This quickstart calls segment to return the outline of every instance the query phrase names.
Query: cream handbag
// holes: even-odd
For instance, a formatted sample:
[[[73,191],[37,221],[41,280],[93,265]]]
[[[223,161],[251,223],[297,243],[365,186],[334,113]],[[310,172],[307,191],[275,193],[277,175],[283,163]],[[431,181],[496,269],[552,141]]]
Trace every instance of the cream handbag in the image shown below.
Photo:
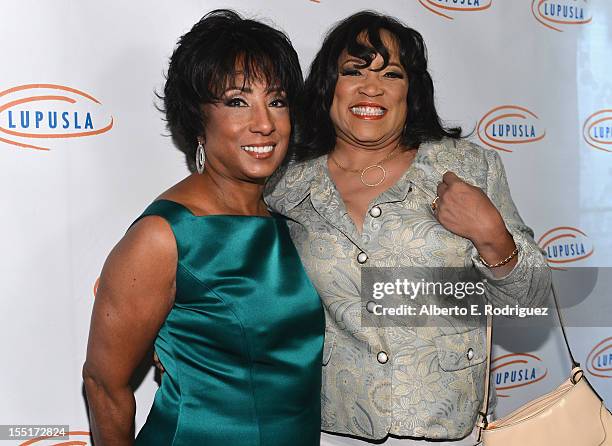
[[[492,329],[491,318],[487,324],[487,370],[486,374],[483,406],[479,416],[479,440],[486,446],[612,446],[612,415],[606,408],[602,400],[588,382],[580,366],[573,357],[565,331],[561,312],[553,289],[553,295],[563,335],[573,366],[569,379],[563,383],[556,389],[526,404],[503,418],[488,422],[486,416],[488,409],[492,338]]]

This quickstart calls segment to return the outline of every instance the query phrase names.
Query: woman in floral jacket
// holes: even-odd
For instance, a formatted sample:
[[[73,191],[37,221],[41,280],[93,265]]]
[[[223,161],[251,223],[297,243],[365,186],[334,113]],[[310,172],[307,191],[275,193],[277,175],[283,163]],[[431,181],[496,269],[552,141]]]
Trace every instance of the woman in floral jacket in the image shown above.
[[[445,129],[435,111],[433,84],[428,72],[424,44],[420,34],[390,17],[362,11],[337,24],[327,36],[310,69],[302,104],[298,143],[293,162],[269,182],[266,200],[269,206],[289,219],[290,231],[305,266],[322,299],[326,313],[326,337],[323,361],[322,430],[352,436],[336,444],[361,444],[370,439],[396,445],[427,444],[427,440],[448,440],[454,445],[474,444],[472,434],[482,402],[486,361],[484,320],[474,327],[419,327],[413,326],[367,327],[361,323],[362,311],[373,312],[372,304],[360,299],[362,267],[467,267],[486,279],[486,300],[495,306],[537,306],[548,294],[551,277],[543,256],[512,202],[500,155],[460,138],[460,129]]]

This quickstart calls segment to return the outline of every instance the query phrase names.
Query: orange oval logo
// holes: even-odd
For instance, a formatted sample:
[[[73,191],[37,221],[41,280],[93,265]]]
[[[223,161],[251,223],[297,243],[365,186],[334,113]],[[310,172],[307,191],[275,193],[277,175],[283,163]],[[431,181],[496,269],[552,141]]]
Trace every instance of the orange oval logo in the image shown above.
[[[609,337],[596,344],[587,356],[586,365],[587,370],[591,375],[602,378],[612,378],[612,337]]]
[[[80,446],[86,446],[91,445],[90,440],[90,432],[84,431],[72,431],[67,433],[69,440],[67,440],[65,436],[60,440],[51,436],[43,436],[31,439],[19,444],[19,446],[28,446],[34,444],[38,446],[65,446],[69,445]]]
[[[538,22],[548,28],[562,33],[565,26],[572,26],[585,24],[592,21],[587,0],[533,0],[531,5],[532,13]]]
[[[545,252],[548,263],[552,265],[561,265],[579,261],[589,257],[594,253],[594,248],[586,233],[577,228],[566,226],[554,228],[546,232],[539,238],[537,243]]]
[[[596,149],[608,152],[612,152],[612,109],[603,109],[594,113],[587,118],[583,126],[583,138],[590,146]]]
[[[454,20],[453,14],[459,12],[472,12],[485,10],[491,7],[493,0],[418,0],[420,4],[430,11],[440,16],[450,20]]]
[[[513,152],[510,148],[516,145],[537,142],[544,138],[546,133],[542,128],[538,116],[527,108],[515,105],[502,105],[492,109],[483,116],[479,122],[477,128],[477,133],[479,138],[485,145],[498,150],[506,152]]]
[[[548,371],[543,362],[538,356],[528,353],[514,353],[501,356],[491,361],[491,373],[494,380],[496,390],[499,397],[511,397],[509,390],[522,387],[533,384],[542,380],[547,376]]]
[[[94,97],[84,92],[71,87],[53,84],[29,84],[10,88],[0,92],[0,141],[23,148],[42,150],[50,150],[38,144],[40,139],[73,138],[91,136],[107,132],[113,127],[114,121],[112,116],[106,113],[100,101]]]

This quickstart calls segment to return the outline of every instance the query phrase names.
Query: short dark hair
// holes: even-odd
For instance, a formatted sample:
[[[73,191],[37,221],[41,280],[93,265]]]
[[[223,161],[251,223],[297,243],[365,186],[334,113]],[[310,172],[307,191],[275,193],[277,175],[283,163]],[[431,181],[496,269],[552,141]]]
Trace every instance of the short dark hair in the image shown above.
[[[399,61],[408,75],[409,85],[407,100],[408,114],[403,133],[401,143],[408,147],[418,147],[422,142],[442,139],[443,137],[460,138],[461,128],[444,128],[435,108],[433,80],[427,70],[427,58],[426,49],[422,36],[415,30],[403,24],[395,18],[370,11],[361,11],[339,22],[328,32],[319,51],[314,58],[297,106],[297,143],[292,149],[291,157],[295,161],[305,161],[331,152],[336,143],[336,135],[330,116],[330,111],[338,75],[338,61],[344,49],[351,55],[364,60],[363,68],[369,67],[377,53],[384,58],[383,70],[388,64],[390,55],[381,38],[381,30],[386,30],[396,39],[399,49]],[[362,43],[365,36],[367,44]]]
[[[170,58],[162,100],[167,125],[176,146],[185,154],[190,171],[195,171],[195,153],[197,145],[197,137],[204,133],[206,123],[202,111],[202,104],[217,102],[221,94],[236,75],[236,66],[240,66],[244,86],[255,80],[265,81],[270,86],[278,87],[285,92],[290,109],[304,82],[297,54],[286,34],[258,21],[243,18],[234,11],[219,8],[205,15],[179,41]]]

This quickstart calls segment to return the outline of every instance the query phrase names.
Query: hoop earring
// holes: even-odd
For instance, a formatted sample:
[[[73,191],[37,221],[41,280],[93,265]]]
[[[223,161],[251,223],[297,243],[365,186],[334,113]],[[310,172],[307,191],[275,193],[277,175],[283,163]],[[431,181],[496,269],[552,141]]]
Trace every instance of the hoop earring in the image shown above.
[[[205,164],[205,152],[204,147],[200,141],[198,141],[198,144],[195,156],[195,161],[196,167],[198,174],[202,174],[204,170]]]

